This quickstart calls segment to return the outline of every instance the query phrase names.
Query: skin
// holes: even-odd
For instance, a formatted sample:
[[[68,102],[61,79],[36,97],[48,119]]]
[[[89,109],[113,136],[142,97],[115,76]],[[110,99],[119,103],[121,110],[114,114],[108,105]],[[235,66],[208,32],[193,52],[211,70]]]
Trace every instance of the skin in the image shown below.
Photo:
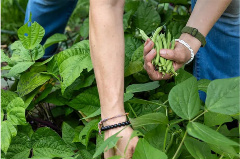
[[[123,100],[124,86],[124,41],[123,20],[124,0],[90,0],[90,10],[89,14],[90,22],[90,33],[89,37],[90,41],[90,50],[96,78],[99,93],[101,108],[101,117],[103,119],[125,113]],[[187,25],[197,28],[205,37],[210,29],[226,8],[231,1],[229,0],[202,0],[197,2],[195,8],[189,20]],[[117,149],[111,149],[104,154],[105,159],[114,155],[120,155],[125,157],[123,158],[131,158],[137,144],[138,138],[136,137],[131,140],[125,154],[124,155],[124,150],[133,131],[131,127],[126,127],[118,136],[122,137],[117,144]],[[160,51],[162,57],[173,60],[173,63],[175,70],[179,69],[190,57],[190,51],[182,45],[177,42],[174,50],[164,49]],[[152,49],[154,45],[149,39],[145,42],[144,55],[145,62],[144,67],[152,80],[160,80],[162,75],[155,71],[154,70],[151,61],[156,55],[156,51]],[[180,38],[189,44],[196,53],[200,46],[200,42],[196,39],[187,34],[182,34]],[[126,116],[110,120],[104,123],[104,126],[126,121]],[[122,129],[123,127],[105,131],[105,139],[106,139]],[[171,77],[166,76],[162,79],[167,79]]]
[[[124,0],[90,0],[90,44],[90,50],[96,78],[100,98],[101,110],[101,115],[102,119],[106,118],[111,117],[125,113],[123,100],[124,86],[124,45],[123,16]],[[131,135],[133,131],[131,127],[127,127],[117,136],[122,136],[122,137],[117,144],[118,149],[112,149],[104,154],[105,159],[114,155],[119,155],[124,156],[124,150]],[[125,158],[131,158],[138,140],[138,138],[136,137],[131,140],[126,152]],[[127,120],[125,116],[117,118],[104,122],[104,126],[119,123]],[[121,130],[124,127],[121,127],[105,131],[105,139],[106,139]]]
[[[206,0],[200,0],[202,1],[197,1],[193,11],[186,25],[195,28],[206,37],[206,36],[216,22],[220,17],[227,7],[231,2],[231,0],[210,0],[212,1]],[[191,53],[190,52],[185,46],[178,42],[176,42],[174,50],[167,49],[163,49],[159,52],[161,56],[167,59],[175,61],[173,63],[173,65],[175,70],[177,70],[183,66],[191,57]],[[157,50],[153,49],[154,43],[149,39],[148,38],[144,45],[144,68],[147,72],[151,80],[165,80],[171,78],[170,75],[165,75],[162,79],[162,74],[157,71],[154,70],[154,67],[151,62],[154,58],[156,55],[156,51]],[[181,35],[179,39],[183,40],[190,45],[194,52],[196,54],[199,49],[201,45],[200,41],[194,37],[186,33],[181,34]]]

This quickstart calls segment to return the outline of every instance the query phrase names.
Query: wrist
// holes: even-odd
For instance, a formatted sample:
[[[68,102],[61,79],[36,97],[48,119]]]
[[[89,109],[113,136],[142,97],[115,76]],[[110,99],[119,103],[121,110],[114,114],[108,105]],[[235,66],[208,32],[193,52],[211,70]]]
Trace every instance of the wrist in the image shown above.
[[[194,53],[195,55],[201,46],[201,42],[199,40],[192,36],[187,33],[182,33],[179,39],[180,39],[186,42],[192,49]]]

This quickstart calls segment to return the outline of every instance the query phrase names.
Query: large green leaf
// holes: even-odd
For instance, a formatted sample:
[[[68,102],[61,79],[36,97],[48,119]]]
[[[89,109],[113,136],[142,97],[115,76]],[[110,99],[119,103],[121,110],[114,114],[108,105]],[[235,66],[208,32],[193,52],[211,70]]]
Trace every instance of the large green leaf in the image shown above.
[[[68,124],[65,122],[63,122],[62,127],[62,138],[66,144],[67,144],[73,149],[71,150],[75,150],[77,149],[74,143],[72,142],[75,136],[75,132],[73,128]]]
[[[49,37],[44,44],[44,46],[43,46],[45,49],[52,45],[60,42],[65,41],[67,40],[67,36],[63,34],[57,33],[55,33],[55,34]]]
[[[21,74],[20,80],[17,87],[17,91],[19,95],[19,96],[23,96],[33,91],[34,89],[43,84],[51,78],[51,76],[43,74],[32,72],[27,72],[22,75]]]
[[[23,126],[19,128],[17,135],[18,136],[13,137],[12,141],[7,152],[6,159],[24,159],[29,157],[30,151],[32,147],[31,142],[31,136],[33,133],[33,131],[30,125],[26,125],[28,126]]]
[[[87,119],[98,116],[101,114],[101,108],[98,109],[94,112],[88,116],[81,119]]]
[[[141,116],[134,119],[130,119],[131,123],[134,128],[140,127],[145,125],[158,124],[162,124],[167,125],[168,123],[168,119],[165,114],[161,113],[148,113],[150,114],[146,114]]]
[[[35,63],[33,62],[19,62],[19,63],[15,65],[10,69],[9,73],[5,75],[5,76],[9,78],[15,76],[20,73],[24,72],[25,71],[31,66]]]
[[[6,153],[8,149],[11,142],[12,138],[13,137],[17,135],[17,131],[16,129],[9,121],[5,120],[6,121],[1,122],[1,148],[4,153]]]
[[[141,92],[148,91],[158,88],[160,86],[158,81],[153,81],[155,82],[151,82],[142,84],[133,84],[127,87],[126,89],[126,93],[132,93]]]
[[[6,63],[11,64],[12,62],[10,58],[5,54],[3,50],[1,50],[1,62],[8,62]]]
[[[172,88],[172,89],[169,94],[169,102],[171,107],[175,113],[179,116],[184,119],[189,120],[196,116],[200,109],[200,102],[197,85],[197,81],[195,77],[190,77],[192,78],[188,78],[188,79]]]
[[[132,12],[133,11],[128,11],[128,12],[124,14],[123,19],[123,25],[124,31],[128,28],[130,19]]]
[[[86,18],[83,23],[83,24],[80,28],[80,34],[85,40],[89,35],[89,18]]]
[[[31,26],[28,26],[28,23],[24,24],[23,26],[18,29],[18,36],[21,41],[23,46],[27,49],[32,49],[36,47],[41,41],[45,33],[45,31],[43,27],[36,22],[32,23],[31,22]]]
[[[178,75],[179,76],[175,76],[175,81],[176,85],[184,81],[193,76],[193,75],[184,70],[184,69],[181,68],[177,71]]]
[[[221,125],[224,123],[233,121],[232,117],[228,115],[222,114],[212,112],[208,112],[204,114],[204,124],[210,127],[212,126]]]
[[[236,153],[235,149],[231,146],[227,145],[229,146],[223,145],[215,145],[209,144],[210,147],[212,151],[214,151],[216,153],[221,155],[224,154],[224,156],[232,158],[234,158],[234,156],[238,157],[239,159],[240,155]]]
[[[57,75],[59,74],[59,71],[57,61],[57,57],[55,54],[52,59],[48,62],[47,67],[47,72],[52,74]]]
[[[218,145],[228,145],[239,146],[239,144],[238,143],[231,140],[224,136],[218,132],[202,124],[195,122],[189,122],[187,126],[187,131],[190,135],[203,141],[211,144]]]
[[[207,143],[201,142],[200,141],[193,138],[187,137],[184,141],[184,143],[187,149],[192,156],[196,159],[211,159],[211,150]]]
[[[134,17],[133,18],[133,25],[134,27],[142,29],[147,35],[154,31],[160,24],[161,19],[160,16],[156,10],[150,3],[146,3],[142,2],[138,8]]]
[[[5,115],[3,110],[1,106],[1,120],[2,122],[4,118],[4,114]]]
[[[77,49],[68,49],[58,54],[58,55],[57,59],[59,68],[59,72],[62,78],[61,89],[62,89],[62,93],[64,93],[65,89],[73,83],[80,75],[80,73],[84,70],[82,69],[87,69],[87,71],[89,71],[93,68],[90,55],[89,50]]]
[[[42,58],[45,52],[44,49],[42,45],[38,44],[37,46],[30,51],[32,59],[33,60],[37,60],[41,58],[41,56]]]
[[[79,110],[83,113],[88,116],[89,115],[93,113],[100,108],[100,101],[98,95],[96,94],[97,92],[96,87],[93,91],[92,89],[93,92],[86,91],[78,95],[76,98],[69,102],[69,106],[77,110]]]
[[[124,76],[126,77],[135,73],[137,73],[141,71],[142,69],[143,71],[143,63],[140,61],[133,61],[135,62],[130,62],[128,66],[125,71]]]
[[[24,47],[21,41],[16,41],[12,44],[11,45],[11,49],[13,52],[11,59],[11,60],[16,62],[27,61],[32,61],[31,55],[29,50],[25,48]]]
[[[134,61],[143,61],[143,53],[144,45],[142,45],[138,47],[133,53],[131,59],[132,63]]]
[[[1,107],[2,109],[6,109],[7,106],[11,101],[17,97],[17,94],[11,91],[9,91],[1,89]]]
[[[207,94],[206,103],[207,109],[213,112],[224,114],[231,115],[239,113],[239,89],[240,77],[236,77],[234,78],[222,79],[218,79],[211,82],[208,87]]]
[[[25,113],[25,108],[23,100],[19,97],[16,98],[9,103],[7,107],[7,120],[13,125],[24,125],[26,124]]]
[[[160,150],[162,150],[164,145],[165,134],[167,127],[166,125],[160,125],[158,126],[154,129],[150,131],[145,134],[145,139],[154,147]],[[170,137],[170,135],[167,135],[167,141],[169,141]]]
[[[45,128],[40,128],[34,133],[32,137],[33,149],[33,153],[35,157],[48,157],[52,158],[57,157],[63,158],[61,157],[69,157],[73,155],[74,153],[56,132],[47,127],[43,127]]]
[[[124,37],[125,41],[125,54],[126,58],[130,59],[129,60],[131,59],[134,52],[138,47],[142,45],[142,42],[134,37],[132,37],[134,36],[130,34],[126,34]]]
[[[135,94],[129,93],[124,93],[124,102],[125,102],[131,99],[134,95]]]
[[[82,130],[79,135],[79,139],[81,143],[87,147],[89,142],[90,136],[93,131],[97,131],[98,129],[98,124],[99,120],[98,119],[94,119],[96,120],[93,120],[88,123],[87,124]]]
[[[146,140],[141,138],[138,142],[136,147],[132,158],[135,159],[154,159],[152,158],[166,159],[168,158],[166,154],[150,145]]]
[[[207,89],[209,84],[210,84],[211,81],[207,79],[202,79],[198,81],[198,89],[205,92],[206,93],[207,93]]]

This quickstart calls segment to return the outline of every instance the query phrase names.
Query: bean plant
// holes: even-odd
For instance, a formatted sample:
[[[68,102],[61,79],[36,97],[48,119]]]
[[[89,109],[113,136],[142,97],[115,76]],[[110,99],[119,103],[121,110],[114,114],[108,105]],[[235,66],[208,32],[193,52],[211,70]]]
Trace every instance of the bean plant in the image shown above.
[[[178,0],[172,1],[160,0],[138,1],[126,0],[123,19],[125,44],[124,103],[125,110],[129,113],[129,117],[133,131],[130,140],[137,135],[139,140],[132,158],[137,159],[225,159],[239,159],[239,86],[240,78],[236,77],[224,79],[217,79],[212,81],[205,79],[197,80],[193,75],[182,68],[175,72],[170,66],[161,64],[161,57],[156,57],[153,62],[159,69],[177,76],[173,76],[169,81],[151,81],[143,67],[143,42],[140,31],[144,32],[147,37],[154,37],[154,31],[161,26],[157,39],[164,35],[167,36],[167,47],[174,48],[169,44],[175,38],[179,38],[181,29],[185,26],[190,14],[188,9],[190,5],[188,0]],[[111,148],[117,148],[117,143],[120,137],[117,133],[104,141],[104,134],[99,136],[97,124],[101,119],[100,102],[91,60],[88,37],[88,32],[83,33],[84,29],[88,31],[88,19],[87,15],[80,32],[73,46],[58,53],[47,59],[42,60],[46,48],[54,44],[65,42],[68,36],[62,34],[55,34],[48,38],[45,43],[41,43],[46,30],[39,24],[30,20],[17,30],[19,40],[10,45],[10,50],[1,50],[1,62],[6,64],[0,68],[8,73],[2,74],[2,79],[14,82],[7,90],[1,90],[1,159],[23,159],[27,158],[50,159],[101,159],[105,151]],[[114,156],[109,159],[119,159],[125,157],[125,152],[121,152],[121,156]],[[200,99],[199,91],[206,94],[206,100]],[[10,52],[11,56],[5,54]]]

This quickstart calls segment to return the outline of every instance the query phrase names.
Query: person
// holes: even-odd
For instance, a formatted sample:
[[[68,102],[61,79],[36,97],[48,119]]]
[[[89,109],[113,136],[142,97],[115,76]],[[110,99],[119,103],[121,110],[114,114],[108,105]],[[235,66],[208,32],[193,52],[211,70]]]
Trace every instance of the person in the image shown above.
[[[97,83],[99,93],[101,108],[101,115],[102,119],[120,115],[125,113],[123,100],[124,86],[124,37],[123,24],[124,0],[90,0],[89,22],[90,28],[89,38],[90,40],[90,51]],[[199,79],[207,77],[212,78],[226,77],[239,75],[239,44],[239,35],[236,28],[239,27],[239,12],[237,13],[236,5],[238,0],[224,0],[220,1],[212,0],[213,1],[204,0],[198,1],[192,0],[192,4],[195,5],[193,12],[188,21],[187,25],[195,28],[206,37],[207,45],[199,50],[201,43],[199,40],[186,33],[181,34],[180,38],[190,45],[196,55],[196,59],[194,67],[194,75]],[[55,27],[61,32],[65,26],[71,12],[76,4],[76,0],[66,1],[62,0],[57,2],[50,0],[29,0],[27,13],[31,11],[33,14],[32,19],[34,22],[37,17],[39,22],[46,30],[46,35],[48,36],[53,33]],[[133,131],[131,127],[124,128],[119,127],[105,131],[105,140],[122,129],[118,136],[122,136],[117,143],[117,149],[113,148],[104,153],[105,159],[114,155],[122,155]],[[175,71],[182,66],[190,59],[190,51],[180,43],[176,42],[176,46],[174,50],[170,50],[164,49],[160,51],[161,55],[165,58],[173,60]],[[156,52],[153,48],[153,41],[147,40],[144,46],[144,67],[152,80],[161,80],[163,75],[156,73],[150,61],[156,56]],[[137,144],[138,138],[136,137],[130,141],[126,151],[126,158],[131,158]],[[111,125],[126,121],[126,115],[106,121],[104,124]],[[225,10],[228,11],[223,19],[219,18]],[[219,19],[218,23],[213,27],[214,23]],[[232,8],[226,10],[229,4]],[[54,4],[63,6],[54,7]],[[170,78],[168,75],[162,79]],[[57,17],[65,17],[59,19]],[[48,15],[48,12],[53,13]],[[232,18],[229,21],[228,17]],[[60,16],[60,11],[62,11]]]

